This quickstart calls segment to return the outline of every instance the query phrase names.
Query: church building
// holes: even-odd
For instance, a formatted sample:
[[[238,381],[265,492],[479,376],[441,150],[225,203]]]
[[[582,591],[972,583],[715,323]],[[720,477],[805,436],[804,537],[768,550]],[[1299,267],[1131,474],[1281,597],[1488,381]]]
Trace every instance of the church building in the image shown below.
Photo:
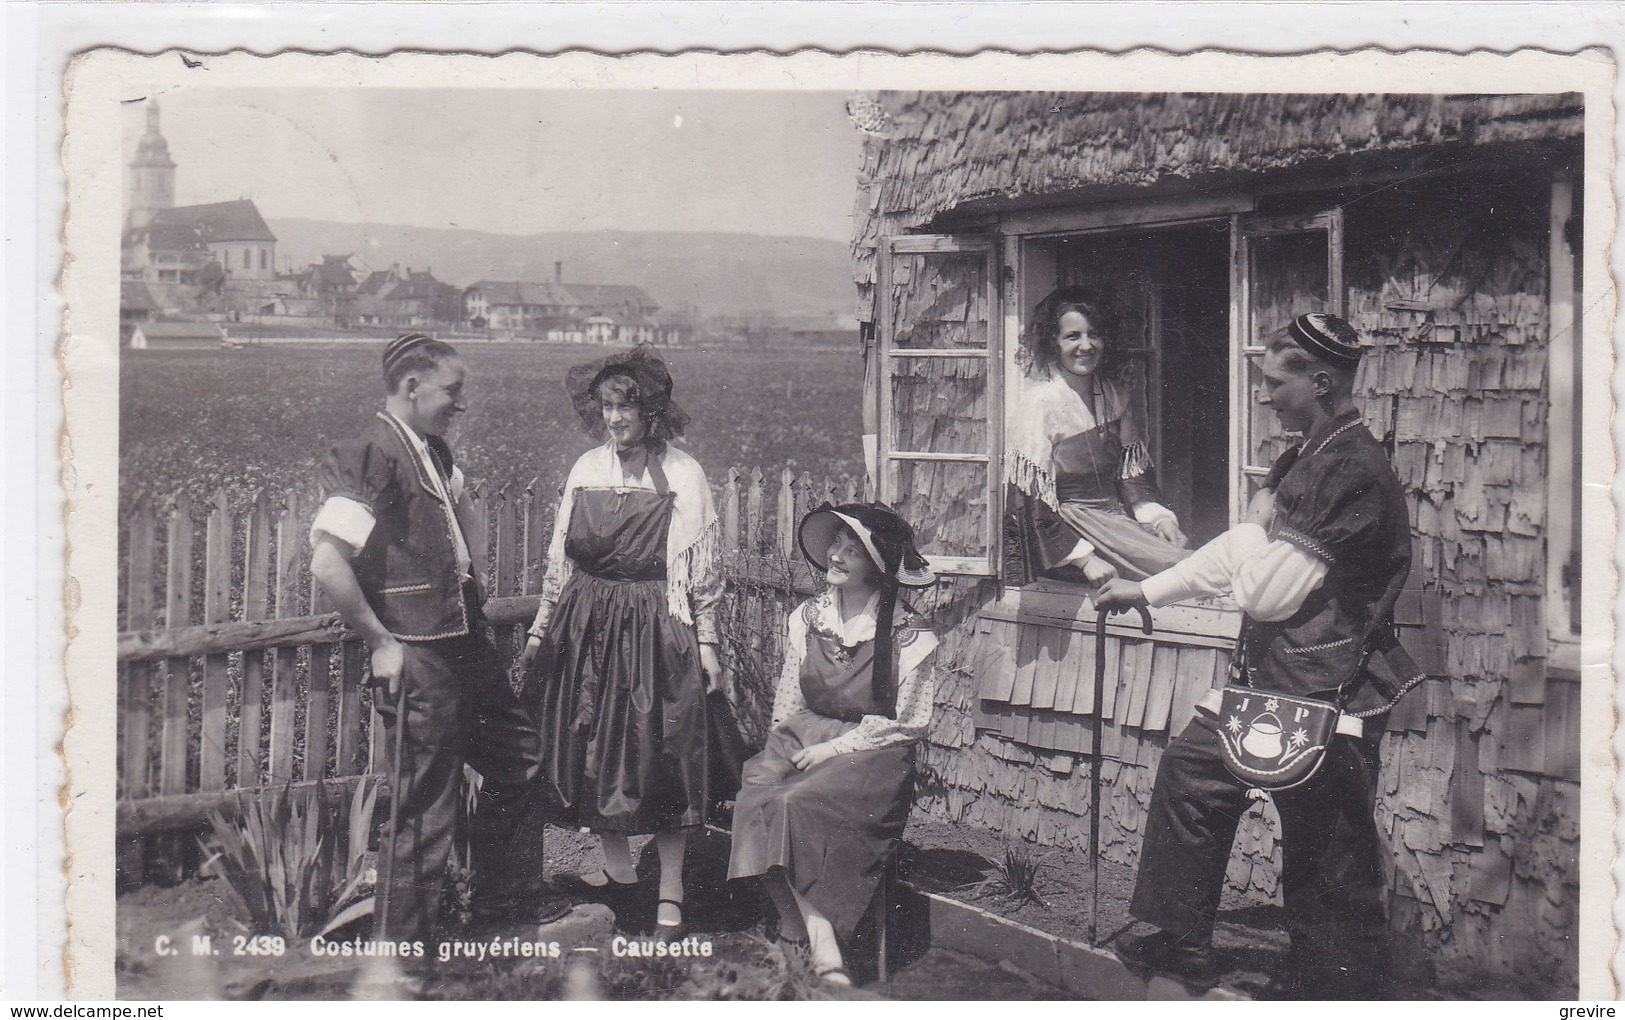
[[[276,275],[276,238],[250,198],[179,207],[174,206],[175,165],[159,126],[160,111],[156,101],[148,101],[147,126],[129,170],[129,190],[122,258],[123,277],[154,283],[217,284],[224,280],[273,280]]]

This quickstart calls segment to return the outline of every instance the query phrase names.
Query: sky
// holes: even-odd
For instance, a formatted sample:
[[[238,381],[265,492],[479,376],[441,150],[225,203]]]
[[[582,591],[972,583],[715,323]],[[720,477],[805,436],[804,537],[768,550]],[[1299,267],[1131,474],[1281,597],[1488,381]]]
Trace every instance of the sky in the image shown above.
[[[718,231],[849,239],[861,140],[844,111],[845,95],[836,92],[402,89],[190,89],[159,96],[161,128],[176,164],[176,205],[251,197],[267,219],[298,217],[348,222],[462,228],[511,234],[603,230]],[[146,102],[125,103],[124,144],[127,165],[146,126]]]

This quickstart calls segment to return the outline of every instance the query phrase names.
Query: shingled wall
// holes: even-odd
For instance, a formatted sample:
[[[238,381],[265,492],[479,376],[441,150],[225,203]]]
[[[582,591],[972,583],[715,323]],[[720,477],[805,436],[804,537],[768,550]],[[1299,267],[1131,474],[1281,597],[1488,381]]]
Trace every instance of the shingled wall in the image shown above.
[[[1379,437],[1391,434],[1413,521],[1416,589],[1405,603],[1410,635],[1431,678],[1392,714],[1386,736],[1378,824],[1391,846],[1391,924],[1426,951],[1416,955],[1446,980],[1493,974],[1562,996],[1575,987],[1578,886],[1578,684],[1548,674],[1545,598],[1547,265],[1549,177],[1524,151],[1525,175],[1440,177],[1343,193],[1348,316],[1375,346],[1356,384],[1368,422]],[[860,319],[873,322],[874,252],[883,235],[933,229],[968,205],[1061,192],[1085,202],[1089,186],[1154,185],[1171,178],[1254,172],[1260,191],[1304,163],[1381,151],[1426,151],[1577,138],[1580,112],[1574,97],[1290,97],[882,94],[874,97],[859,190],[854,256]],[[1090,638],[986,617],[998,585],[963,581],[937,617],[944,632],[938,714],[922,762],[919,808],[1048,846],[1086,846],[1090,755],[1078,691]],[[1117,705],[1105,724],[1106,782],[1102,842],[1107,858],[1133,864],[1157,760],[1185,707],[1211,678],[1209,656],[1182,648],[1162,651],[1138,705]],[[1272,819],[1254,814],[1240,834],[1230,873],[1233,896],[1275,900],[1279,860]],[[1118,696],[1136,697],[1124,661],[1138,662],[1136,651],[1118,658]],[[1059,704],[1070,677],[1073,703]]]
[[[1372,345],[1357,382],[1367,418],[1379,432],[1394,428],[1396,470],[1408,494],[1426,640],[1418,646],[1438,652],[1424,667],[1435,678],[1391,715],[1384,750],[1383,791],[1378,816],[1394,853],[1393,923],[1424,934],[1442,968],[1517,971],[1553,988],[1573,985],[1576,961],[1580,739],[1577,682],[1547,676],[1546,582],[1543,532],[1547,511],[1548,182],[1536,175],[1524,180],[1440,181],[1392,190],[1376,209],[1349,209],[1349,314]]]

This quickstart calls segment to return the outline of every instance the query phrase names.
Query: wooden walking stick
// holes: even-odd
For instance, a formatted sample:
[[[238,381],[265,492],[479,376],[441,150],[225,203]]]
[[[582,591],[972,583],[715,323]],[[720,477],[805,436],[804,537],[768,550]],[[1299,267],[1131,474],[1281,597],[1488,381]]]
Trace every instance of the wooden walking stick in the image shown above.
[[[391,917],[391,890],[396,869],[395,847],[402,804],[406,796],[404,757],[407,705],[404,665],[399,680],[399,691],[395,700],[395,729],[390,781],[390,806],[382,857],[383,865],[379,870],[378,882],[375,894],[377,907],[375,933],[377,937],[388,938],[392,934],[389,928]],[[384,691],[387,697],[387,686]]]
[[[1093,710],[1091,720],[1092,748],[1095,759],[1091,779],[1090,857],[1092,875],[1091,884],[1091,909],[1088,925],[1088,941],[1091,946],[1095,945],[1098,933],[1100,828],[1102,773],[1105,759],[1102,742],[1105,670],[1106,628],[1111,610],[1102,607],[1097,613],[1096,626]],[[1147,637],[1153,633],[1152,617],[1148,609],[1142,606],[1137,608],[1141,619],[1141,630]]]

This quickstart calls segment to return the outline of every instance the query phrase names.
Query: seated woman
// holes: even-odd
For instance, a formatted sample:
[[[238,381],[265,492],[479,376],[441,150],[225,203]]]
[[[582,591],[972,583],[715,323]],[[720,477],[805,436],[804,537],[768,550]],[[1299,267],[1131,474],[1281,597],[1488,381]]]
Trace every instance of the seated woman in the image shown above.
[[[1068,286],[1053,291],[1037,306],[1018,355],[1027,377],[1023,396],[1010,415],[1006,471],[1010,492],[1005,528],[1007,559],[1018,584],[1043,575],[1098,585],[1117,575],[1138,580],[1164,570],[1190,553],[1175,514],[1161,502],[1145,440],[1143,395],[1118,363],[1116,320],[1104,296],[1088,288]]]
[[[828,589],[797,607],[789,616],[785,660],[774,702],[773,726],[763,751],[746,763],[735,810],[729,878],[762,876],[781,918],[781,932],[792,941],[806,941],[817,973],[833,984],[850,984],[839,945],[849,938],[875,894],[885,862],[901,837],[912,801],[916,743],[927,733],[933,708],[934,679],[923,665],[938,641],[917,613],[898,600],[899,586],[928,586],[936,580],[915,548],[908,524],[882,504],[823,505],[804,518],[798,535],[804,556],[827,575]]]

